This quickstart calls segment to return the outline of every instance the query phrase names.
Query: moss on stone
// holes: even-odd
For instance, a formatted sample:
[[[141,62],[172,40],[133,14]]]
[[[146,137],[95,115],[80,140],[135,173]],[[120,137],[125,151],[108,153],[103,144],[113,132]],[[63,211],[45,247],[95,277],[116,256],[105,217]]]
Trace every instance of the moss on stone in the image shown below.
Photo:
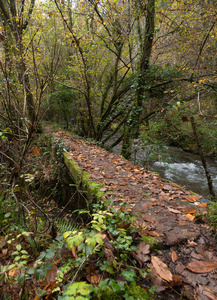
[[[144,300],[148,299],[149,300],[153,300],[155,299],[155,295],[154,294],[150,294],[147,290],[141,287],[134,282],[130,283],[132,284],[126,286],[126,288],[125,293],[131,296],[135,299],[140,299]]]
[[[150,245],[150,250],[153,251],[158,247],[160,242],[159,241],[157,238],[151,236],[147,236],[146,235],[142,236],[141,240],[145,242],[145,243]]]
[[[64,152],[63,157],[64,155],[64,162],[68,168],[69,171],[72,177],[72,178],[76,184],[81,186],[81,189],[87,193],[87,197],[90,201],[91,200],[95,199],[99,201],[104,194],[104,192],[100,191],[102,184],[98,183],[97,181],[93,181],[89,180],[89,174],[86,170],[82,172],[79,166],[78,165],[68,153]]]

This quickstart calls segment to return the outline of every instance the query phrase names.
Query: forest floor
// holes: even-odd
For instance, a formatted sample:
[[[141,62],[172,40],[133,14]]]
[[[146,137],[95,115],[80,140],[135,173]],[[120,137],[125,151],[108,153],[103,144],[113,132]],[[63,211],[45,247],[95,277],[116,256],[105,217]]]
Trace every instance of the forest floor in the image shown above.
[[[136,215],[135,225],[140,235],[155,237],[158,242],[157,250],[151,253],[150,249],[143,244],[140,249],[140,254],[137,258],[141,265],[146,266],[151,269],[152,275],[151,280],[153,285],[157,285],[158,299],[217,299],[217,248],[214,235],[202,217],[206,214],[206,209],[207,203],[201,196],[194,194],[175,184],[163,179],[157,174],[147,171],[143,168],[139,167],[117,155],[108,152],[92,143],[74,137],[63,131],[52,132],[57,138],[62,140],[68,147],[68,152],[77,163],[82,171],[88,171],[89,175],[89,180],[102,184],[101,190],[105,193],[105,198],[110,199],[118,206],[121,202],[125,202]]]

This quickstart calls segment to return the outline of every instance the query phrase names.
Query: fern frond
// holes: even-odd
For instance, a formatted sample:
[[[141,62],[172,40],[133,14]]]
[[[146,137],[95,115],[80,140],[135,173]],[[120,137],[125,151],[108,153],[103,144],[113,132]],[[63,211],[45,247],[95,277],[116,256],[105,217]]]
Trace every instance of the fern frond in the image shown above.
[[[64,232],[71,231],[77,231],[82,227],[78,224],[72,223],[74,222],[70,220],[60,219],[59,218],[55,221],[55,224],[58,228],[60,233],[63,234]]]

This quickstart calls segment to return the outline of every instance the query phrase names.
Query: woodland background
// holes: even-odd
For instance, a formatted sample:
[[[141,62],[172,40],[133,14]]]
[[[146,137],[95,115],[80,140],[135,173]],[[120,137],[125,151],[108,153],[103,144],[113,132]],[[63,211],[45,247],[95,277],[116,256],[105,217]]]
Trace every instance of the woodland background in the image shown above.
[[[6,276],[8,270],[18,285],[22,285],[22,297],[27,295],[30,289],[26,288],[25,276],[46,276],[46,267],[36,269],[27,267],[28,258],[22,257],[30,253],[35,257],[43,250],[48,249],[47,241],[37,226],[37,220],[45,218],[49,229],[53,229],[51,236],[56,238],[55,229],[50,221],[48,206],[52,206],[49,200],[55,195],[57,201],[66,180],[64,176],[61,154],[64,146],[43,133],[47,123],[62,127],[103,146],[110,140],[109,149],[121,143],[123,157],[130,158],[137,144],[148,144],[159,143],[181,147],[185,150],[202,153],[202,157],[207,156],[215,157],[217,150],[217,131],[216,127],[217,105],[217,0],[178,0],[80,0],[43,1],[27,0],[0,0],[0,165],[1,169],[0,198],[1,209],[0,216],[2,231],[1,239],[4,244],[6,234],[10,233],[16,242],[14,255],[6,251],[3,257],[7,257],[9,268],[2,265],[0,275]],[[48,260],[55,255],[55,250],[50,250],[42,255],[41,259]],[[34,234],[34,239],[29,239],[29,233],[25,233],[26,223]],[[13,273],[19,263],[19,268],[24,268],[25,272],[17,275]],[[6,295],[11,289],[10,283],[5,289]],[[86,287],[81,285],[79,290],[85,293]],[[215,195],[210,182],[210,194]],[[25,246],[20,240],[20,233],[25,241]],[[212,224],[216,224],[216,214]],[[43,207],[39,198],[43,198]],[[100,218],[106,220],[105,214]],[[117,224],[121,219],[117,216]],[[27,249],[27,253],[19,254]],[[1,278],[2,282],[10,282]],[[14,257],[18,257],[15,264]]]

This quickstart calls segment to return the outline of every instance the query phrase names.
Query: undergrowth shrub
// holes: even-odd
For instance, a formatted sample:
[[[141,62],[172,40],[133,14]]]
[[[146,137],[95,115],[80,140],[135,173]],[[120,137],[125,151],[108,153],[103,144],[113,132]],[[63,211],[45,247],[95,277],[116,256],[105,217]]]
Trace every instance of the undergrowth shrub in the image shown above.
[[[57,217],[60,211],[54,200],[56,196],[55,190],[58,186],[60,194],[63,181],[59,169],[63,167],[62,155],[65,145],[54,139],[49,135],[42,135],[39,140],[35,140],[30,149],[22,172],[19,176],[16,183],[6,185],[6,190],[0,195],[0,222],[1,230],[0,241],[4,262],[1,266],[0,273],[0,285],[4,287],[2,291],[4,299],[11,299],[11,295],[18,299],[22,292],[22,299],[49,297],[54,294],[57,299],[110,299],[152,299],[154,293],[149,287],[145,289],[136,283],[151,275],[146,268],[142,269],[137,267],[137,262],[133,254],[137,249],[137,245],[140,240],[133,225],[135,218],[132,214],[131,209],[124,203],[116,205],[112,201],[93,203],[91,208],[76,211],[71,214],[67,211],[63,212],[62,217]],[[83,222],[75,223],[72,217],[77,215]],[[119,276],[123,278],[123,282],[119,282]]]
[[[207,210],[207,218],[210,225],[212,227],[215,232],[215,234],[217,234],[216,229],[217,231],[217,202],[212,202],[208,205]]]

